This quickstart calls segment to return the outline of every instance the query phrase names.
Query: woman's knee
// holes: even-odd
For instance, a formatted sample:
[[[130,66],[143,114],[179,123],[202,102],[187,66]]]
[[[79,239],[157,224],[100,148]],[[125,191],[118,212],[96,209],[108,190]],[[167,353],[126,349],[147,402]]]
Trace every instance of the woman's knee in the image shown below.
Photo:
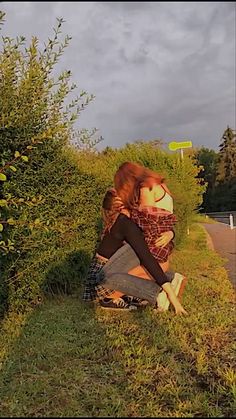
[[[130,274],[134,276],[140,277],[140,278],[149,280],[153,280],[152,276],[147,272],[143,266],[140,265],[136,267],[128,272]]]
[[[167,262],[160,263],[161,269],[162,267],[163,272],[167,272],[169,269],[169,260],[165,261]]]
[[[129,274],[140,277],[141,278],[149,280],[154,280],[153,278],[143,266],[140,265],[128,271]],[[162,268],[163,272],[167,272],[169,269],[169,261],[167,261],[163,263],[160,263],[160,267]]]

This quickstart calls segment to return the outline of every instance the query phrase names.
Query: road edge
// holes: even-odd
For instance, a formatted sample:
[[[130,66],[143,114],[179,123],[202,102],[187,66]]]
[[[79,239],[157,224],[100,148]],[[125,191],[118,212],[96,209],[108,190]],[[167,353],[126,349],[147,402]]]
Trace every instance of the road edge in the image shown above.
[[[205,227],[205,226],[200,223],[198,223],[199,227],[200,225],[204,231],[206,235],[207,243],[208,248],[211,250],[215,250],[211,236],[210,236]]]

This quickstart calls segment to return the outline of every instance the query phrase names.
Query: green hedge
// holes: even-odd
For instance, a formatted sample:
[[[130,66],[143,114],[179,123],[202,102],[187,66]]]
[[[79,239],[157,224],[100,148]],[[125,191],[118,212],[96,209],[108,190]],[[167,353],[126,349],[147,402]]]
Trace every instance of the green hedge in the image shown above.
[[[78,279],[84,275],[87,264],[97,240],[98,232],[99,208],[98,204],[99,198],[103,191],[92,175],[81,173],[77,165],[69,160],[64,153],[51,164],[46,164],[35,172],[30,168],[21,175],[21,181],[15,187],[15,196],[27,197],[34,196],[36,192],[42,196],[42,203],[33,207],[25,205],[18,209],[18,217],[15,215],[19,222],[29,219],[40,219],[44,223],[31,231],[28,226],[12,227],[10,234],[10,239],[16,243],[16,247],[20,253],[20,257],[16,254],[2,257],[4,271],[3,276],[5,285],[4,290],[8,287],[8,303],[13,310],[23,310],[30,303],[35,303],[43,290],[49,291],[58,289],[70,291],[74,285],[78,285]],[[14,188],[13,181],[10,186]]]
[[[74,97],[69,96],[75,93],[76,86],[71,80],[71,71],[66,70],[58,73],[55,68],[60,58],[69,44],[70,37],[66,36],[61,40],[61,29],[64,19],[58,19],[52,35],[45,44],[33,36],[29,45],[21,35],[15,39],[3,37],[0,52],[0,213],[0,316],[9,308],[13,310],[24,310],[28,303],[36,303],[42,289],[53,289],[52,282],[71,283],[71,274],[61,265],[64,257],[73,266],[74,256],[66,257],[69,252],[80,250],[76,243],[78,236],[77,218],[83,219],[83,210],[74,211],[74,205],[79,201],[70,195],[73,188],[83,196],[82,184],[87,175],[80,175],[77,166],[70,163],[62,150],[72,137],[80,147],[91,146],[90,133],[85,130],[78,132],[74,127],[74,122],[94,97],[82,90]],[[81,249],[86,252],[86,243],[80,239]],[[5,14],[0,12],[0,29]],[[94,217],[92,208],[91,215],[91,224],[88,217],[86,220],[92,225]],[[90,178],[91,188],[95,187]],[[84,229],[82,220],[80,230]]]

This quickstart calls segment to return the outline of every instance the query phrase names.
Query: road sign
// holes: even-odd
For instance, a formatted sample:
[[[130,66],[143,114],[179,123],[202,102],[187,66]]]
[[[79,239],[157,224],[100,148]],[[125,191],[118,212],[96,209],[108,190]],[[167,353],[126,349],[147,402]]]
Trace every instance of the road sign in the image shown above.
[[[174,142],[170,142],[168,145],[169,150],[174,151],[180,149],[192,147],[192,142],[190,141],[186,141],[180,142],[172,141]]]

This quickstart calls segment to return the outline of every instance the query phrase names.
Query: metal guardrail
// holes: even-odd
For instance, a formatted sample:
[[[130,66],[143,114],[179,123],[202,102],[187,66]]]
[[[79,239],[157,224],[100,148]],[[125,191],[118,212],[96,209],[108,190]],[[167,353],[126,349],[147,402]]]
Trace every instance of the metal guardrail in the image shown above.
[[[218,221],[229,225],[232,230],[235,226],[236,228],[236,211],[227,211],[225,212],[211,212],[205,213],[205,215]]]

